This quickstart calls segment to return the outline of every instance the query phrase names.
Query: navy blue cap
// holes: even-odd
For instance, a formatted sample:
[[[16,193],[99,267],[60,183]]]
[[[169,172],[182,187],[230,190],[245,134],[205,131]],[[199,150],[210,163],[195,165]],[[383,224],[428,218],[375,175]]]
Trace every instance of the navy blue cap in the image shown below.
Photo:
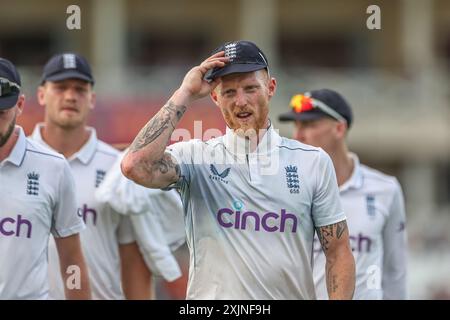
[[[21,82],[20,76],[16,68],[10,61],[6,59],[0,58],[0,110],[4,110],[9,109],[15,106],[18,100],[20,94]]]
[[[230,58],[229,62],[224,67],[218,68],[214,68],[208,71],[204,78],[207,80],[213,80],[219,77],[233,73],[240,73],[256,71],[262,69],[268,69],[268,60],[264,54],[253,42],[241,40],[240,41],[228,42],[215,49],[212,54],[216,53],[220,51],[225,51],[225,56]]]
[[[344,118],[349,129],[353,120],[353,116],[351,108],[348,102],[336,91],[329,89],[320,89],[303,93],[304,96],[310,97],[320,102],[325,105],[326,109],[323,109],[319,107],[310,109],[303,111],[304,110],[296,111],[294,107],[290,111],[280,115],[279,118],[280,121],[304,121],[313,120],[325,117],[330,117],[336,119],[336,116],[332,115],[336,113],[341,117]],[[332,110],[327,112],[330,108]]]
[[[42,77],[41,84],[45,83],[47,81],[53,81],[51,82],[61,81],[67,79],[79,79],[94,84],[94,79],[92,75],[91,68],[89,64],[85,58],[77,54],[73,53],[63,53],[54,55],[47,63],[44,68]]]

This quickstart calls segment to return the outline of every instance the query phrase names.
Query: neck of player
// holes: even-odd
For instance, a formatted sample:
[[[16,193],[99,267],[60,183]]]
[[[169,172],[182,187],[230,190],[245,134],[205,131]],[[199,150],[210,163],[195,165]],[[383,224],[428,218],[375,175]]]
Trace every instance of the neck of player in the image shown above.
[[[351,178],[354,168],[354,162],[351,156],[350,157],[349,151],[346,145],[342,143],[342,145],[338,147],[334,150],[330,151],[329,154],[332,160],[333,164],[335,168],[338,186],[342,185]]]
[[[85,143],[89,140],[90,133],[86,126],[82,125],[74,128],[66,129],[51,123],[47,121],[41,129],[41,135],[43,140],[51,147],[58,152],[62,154],[67,158],[69,158],[81,149]]]

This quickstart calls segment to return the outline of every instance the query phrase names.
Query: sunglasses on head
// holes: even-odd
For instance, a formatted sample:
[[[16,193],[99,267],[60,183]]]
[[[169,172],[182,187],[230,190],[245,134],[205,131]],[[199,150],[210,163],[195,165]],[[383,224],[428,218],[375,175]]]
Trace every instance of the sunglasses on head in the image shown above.
[[[20,92],[20,87],[18,84],[11,81],[5,78],[0,77],[0,97],[2,96],[6,96],[12,93],[16,93]]]
[[[341,122],[346,122],[346,119],[330,107],[324,103],[318,100],[313,98],[307,94],[298,94],[292,97],[290,104],[292,110],[296,113],[300,113],[310,111],[316,108],[320,110],[333,118]]]

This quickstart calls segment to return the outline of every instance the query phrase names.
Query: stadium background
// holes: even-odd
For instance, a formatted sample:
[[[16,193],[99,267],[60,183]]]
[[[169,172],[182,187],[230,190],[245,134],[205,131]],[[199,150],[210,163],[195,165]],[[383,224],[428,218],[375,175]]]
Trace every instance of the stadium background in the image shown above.
[[[283,135],[291,136],[292,126],[277,123],[277,115],[287,110],[290,97],[297,92],[316,88],[329,87],[341,92],[354,108],[355,124],[351,131],[349,140],[352,150],[358,153],[362,162],[398,177],[405,192],[410,252],[409,257],[409,286],[411,298],[422,299],[450,298],[450,154],[450,2],[446,0],[393,0],[389,1],[359,0],[235,0],[220,1],[200,0],[97,0],[93,1],[39,0],[0,1],[0,56],[9,59],[19,66],[27,99],[26,109],[19,121],[29,135],[35,122],[43,120],[43,110],[36,102],[35,94],[43,64],[55,52],[74,51],[86,56],[93,66],[98,102],[90,120],[101,139],[121,147],[129,143],[145,123],[163,104],[182,79],[186,71],[206,57],[210,51],[224,41],[246,39],[256,42],[268,56],[272,74],[278,79],[278,91],[271,105],[272,120]],[[225,126],[219,112],[207,98],[188,109],[181,126],[193,132],[193,120],[202,120],[202,129],[215,128],[224,131]],[[66,27],[67,7],[74,4],[81,8],[81,30],[70,30]],[[366,8],[374,3],[381,8],[381,30],[368,30]],[[158,298],[178,297],[184,288],[172,287],[169,295],[158,281]],[[176,253],[181,262],[187,262],[185,249]]]

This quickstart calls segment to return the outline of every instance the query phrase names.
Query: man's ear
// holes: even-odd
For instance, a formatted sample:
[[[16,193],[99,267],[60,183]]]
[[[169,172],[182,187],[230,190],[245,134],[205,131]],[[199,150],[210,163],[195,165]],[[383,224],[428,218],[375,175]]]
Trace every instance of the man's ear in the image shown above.
[[[269,91],[268,94],[270,99],[274,96],[276,91],[277,85],[276,79],[272,77],[273,78],[270,78],[268,87]]]
[[[348,126],[346,122],[344,121],[338,121],[337,126],[337,132],[340,138],[345,138],[346,135],[348,130]]]
[[[16,102],[17,110],[17,115],[21,115],[21,114],[23,111],[25,103],[25,95],[23,94],[21,94],[18,99],[17,104]]]
[[[218,101],[218,90],[220,90],[216,87],[215,89],[211,91],[210,96],[212,100],[216,105],[217,106],[219,106]]]
[[[90,108],[92,111],[95,107],[96,103],[96,94],[93,90],[91,94],[91,99]]]
[[[44,85],[40,85],[37,90],[37,100],[39,105],[41,106],[45,106],[45,92],[46,88],[45,87],[45,83]]]

